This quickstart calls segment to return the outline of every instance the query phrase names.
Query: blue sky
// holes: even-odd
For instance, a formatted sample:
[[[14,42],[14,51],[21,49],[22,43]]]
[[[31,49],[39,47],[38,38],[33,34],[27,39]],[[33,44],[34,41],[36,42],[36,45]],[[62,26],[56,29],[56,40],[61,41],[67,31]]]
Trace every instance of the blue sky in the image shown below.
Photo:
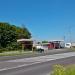
[[[65,35],[66,40],[70,40],[71,37],[71,40],[74,40],[75,36],[75,0],[0,0],[0,21],[3,22],[9,22],[10,24],[14,24],[18,26],[21,26],[23,24],[31,31],[33,38],[42,39],[40,40],[48,39],[46,40],[57,39],[63,39]],[[70,31],[70,35],[69,33]]]

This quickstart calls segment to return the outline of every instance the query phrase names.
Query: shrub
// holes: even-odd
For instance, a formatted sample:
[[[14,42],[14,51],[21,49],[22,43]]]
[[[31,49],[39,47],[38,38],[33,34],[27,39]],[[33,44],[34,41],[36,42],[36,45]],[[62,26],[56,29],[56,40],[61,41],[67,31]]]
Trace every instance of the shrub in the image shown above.
[[[0,49],[0,53],[4,52],[2,51],[4,50]]]

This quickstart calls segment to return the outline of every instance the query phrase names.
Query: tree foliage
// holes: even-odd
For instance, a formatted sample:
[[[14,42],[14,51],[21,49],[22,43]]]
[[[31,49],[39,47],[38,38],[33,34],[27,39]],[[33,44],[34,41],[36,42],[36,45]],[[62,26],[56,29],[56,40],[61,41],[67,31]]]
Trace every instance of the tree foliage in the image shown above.
[[[41,42],[43,43],[47,43],[49,42],[45,40],[43,41]]]
[[[17,39],[23,38],[27,38],[25,39],[31,38],[31,34],[26,27],[22,28],[24,27],[18,27],[14,25],[12,25],[8,23],[6,23],[0,22],[0,48],[13,47],[11,46],[16,44],[17,46]]]

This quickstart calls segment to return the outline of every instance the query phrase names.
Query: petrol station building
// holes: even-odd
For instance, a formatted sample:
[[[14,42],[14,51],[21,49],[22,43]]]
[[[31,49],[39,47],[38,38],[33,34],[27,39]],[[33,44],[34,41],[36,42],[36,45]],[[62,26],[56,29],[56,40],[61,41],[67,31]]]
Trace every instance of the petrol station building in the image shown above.
[[[64,40],[51,40],[47,42],[49,43],[45,43],[37,44],[37,42],[34,42],[37,40],[29,39],[18,39],[17,42],[20,42],[22,45],[22,50],[26,49],[25,48],[33,50],[33,46],[34,47],[38,48],[36,47],[40,46],[47,50],[52,49],[59,49],[63,46],[61,46],[61,42],[64,42]]]

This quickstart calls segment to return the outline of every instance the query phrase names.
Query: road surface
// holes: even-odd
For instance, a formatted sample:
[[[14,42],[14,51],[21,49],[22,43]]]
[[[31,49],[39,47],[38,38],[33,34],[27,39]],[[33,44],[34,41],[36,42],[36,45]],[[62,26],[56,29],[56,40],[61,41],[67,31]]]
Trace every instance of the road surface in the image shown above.
[[[25,58],[34,57],[41,56],[50,55],[62,53],[73,52],[75,52],[73,50],[63,49],[55,49],[51,50],[46,51],[48,52],[42,53],[37,53],[39,52],[32,54],[34,53],[24,55],[12,56],[0,56],[0,61],[4,61],[14,59],[18,59]]]
[[[66,66],[70,64],[75,64],[75,52],[68,52],[70,53],[65,53],[50,55],[42,56],[27,58],[12,60],[10,60],[2,62],[0,62],[0,75],[49,75],[49,74],[52,70],[53,65],[57,64],[61,64]]]

